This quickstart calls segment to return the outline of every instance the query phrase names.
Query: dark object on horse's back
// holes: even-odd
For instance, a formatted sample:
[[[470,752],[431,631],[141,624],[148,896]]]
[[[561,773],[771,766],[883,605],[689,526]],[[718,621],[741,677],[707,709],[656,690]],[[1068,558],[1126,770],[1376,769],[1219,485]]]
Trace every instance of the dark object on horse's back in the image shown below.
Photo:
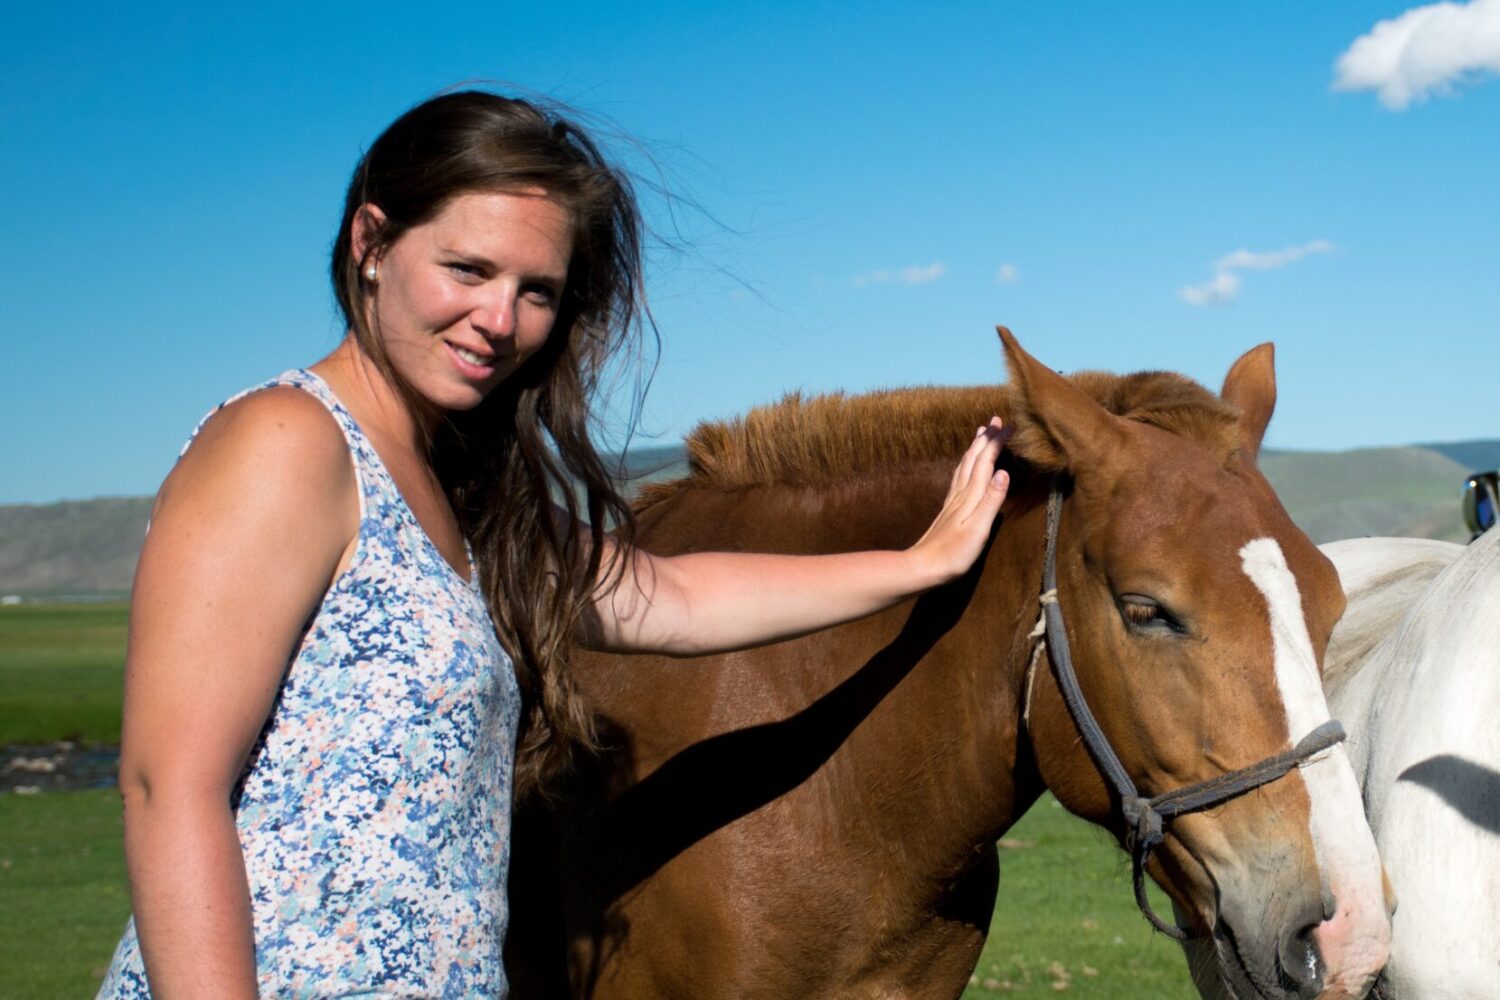
[[[904,547],[917,540],[942,503],[954,462],[991,413],[1016,428],[1004,461],[1013,481],[992,546],[966,577],[874,617],[760,649],[694,659],[579,655],[574,678],[597,709],[610,752],[576,772],[552,799],[518,806],[507,955],[516,995],[609,998],[956,996],[964,990],[987,933],[1000,874],[995,842],[1044,791],[1126,843],[1120,799],[1086,748],[1052,672],[1036,664],[1047,498],[1054,480],[1071,484],[1059,535],[1057,582],[1078,682],[1123,770],[1146,799],[1282,756],[1328,719],[1316,672],[1343,598],[1334,569],[1288,518],[1254,462],[1276,395],[1268,344],[1236,363],[1219,396],[1174,373],[1056,375],[1002,332],[1012,383],[989,388],[909,390],[789,401],[693,434],[688,478],[648,488],[639,510],[642,547],[662,554],[714,550],[814,553]],[[1346,755],[1336,746],[1254,792],[1172,822],[1148,866],[1242,997],[1363,996],[1389,935],[1377,860]],[[1319,951],[1336,905],[1339,935]]]
[[[1495,525],[1500,504],[1500,471],[1474,473],[1466,480],[1463,497],[1463,511],[1466,524],[1471,532],[1471,542]]]

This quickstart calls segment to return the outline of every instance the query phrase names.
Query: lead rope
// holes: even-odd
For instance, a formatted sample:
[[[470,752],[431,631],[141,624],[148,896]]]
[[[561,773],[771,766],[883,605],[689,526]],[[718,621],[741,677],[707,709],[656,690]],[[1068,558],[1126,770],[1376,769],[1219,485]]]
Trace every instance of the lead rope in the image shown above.
[[[1295,747],[1250,766],[1146,799],[1140,795],[1086,703],[1074,671],[1062,611],[1057,597],[1056,556],[1063,497],[1060,486],[1055,483],[1048,500],[1046,548],[1039,620],[1031,635],[1035,645],[1028,669],[1023,717],[1029,727],[1030,700],[1035,667],[1044,646],[1049,652],[1060,691],[1089,752],[1119,798],[1126,829],[1126,846],[1132,857],[1132,878],[1137,906],[1156,929],[1177,941],[1187,940],[1187,932],[1157,916],[1149,904],[1145,886],[1145,869],[1152,851],[1164,841],[1164,821],[1223,802],[1275,780],[1346,738],[1340,722],[1330,719],[1307,734]]]
[[[1045,613],[1045,606],[1057,603],[1057,594],[1055,589],[1042,593],[1039,597],[1041,607],[1036,623],[1027,638],[1032,641],[1032,653],[1027,667],[1023,710],[1023,721],[1029,730],[1031,700],[1036,668],[1045,647],[1046,620]]]

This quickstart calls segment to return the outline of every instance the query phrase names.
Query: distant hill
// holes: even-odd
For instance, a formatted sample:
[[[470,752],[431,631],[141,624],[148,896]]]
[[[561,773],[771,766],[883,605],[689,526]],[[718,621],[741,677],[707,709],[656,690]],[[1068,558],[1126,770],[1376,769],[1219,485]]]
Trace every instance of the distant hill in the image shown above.
[[[1465,472],[1486,471],[1500,469],[1500,440],[1482,440],[1476,441],[1419,445],[1418,447],[1444,455],[1465,468]]]
[[[1462,541],[1468,537],[1461,520],[1459,499],[1463,481],[1470,471],[1500,467],[1500,441],[1491,440],[1339,452],[1266,451],[1259,463],[1295,521],[1317,542],[1369,535],[1402,535]],[[0,506],[0,595],[35,597],[127,595],[150,510],[150,498],[107,498],[42,505]],[[687,471],[683,447],[669,444],[630,452],[621,464],[627,476],[639,483],[678,476]]]
[[[128,596],[135,564],[150,515],[152,498],[132,497],[59,502],[45,505],[0,505],[0,595],[52,596]]]
[[[683,445],[671,444],[633,450],[625,454],[619,464],[625,479],[638,486],[646,483],[683,476],[687,471],[686,453]]]
[[[1468,468],[1448,456],[1421,446],[1333,452],[1266,451],[1260,458],[1260,466],[1296,523],[1317,542],[1364,536],[1410,536],[1466,542],[1468,535],[1462,521],[1460,498]]]

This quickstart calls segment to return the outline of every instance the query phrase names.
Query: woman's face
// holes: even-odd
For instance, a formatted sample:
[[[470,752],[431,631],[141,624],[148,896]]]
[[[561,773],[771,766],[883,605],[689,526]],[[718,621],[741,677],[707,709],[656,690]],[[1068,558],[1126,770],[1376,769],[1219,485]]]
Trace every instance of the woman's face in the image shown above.
[[[375,335],[381,340],[393,367],[421,396],[445,410],[470,410],[541,347],[553,327],[567,276],[573,241],[571,220],[566,210],[540,190],[507,193],[470,193],[455,197],[431,220],[408,230],[377,258],[378,277],[373,289]],[[380,219],[378,208],[365,207],[373,219]],[[356,223],[356,250],[360,244],[360,222]]]

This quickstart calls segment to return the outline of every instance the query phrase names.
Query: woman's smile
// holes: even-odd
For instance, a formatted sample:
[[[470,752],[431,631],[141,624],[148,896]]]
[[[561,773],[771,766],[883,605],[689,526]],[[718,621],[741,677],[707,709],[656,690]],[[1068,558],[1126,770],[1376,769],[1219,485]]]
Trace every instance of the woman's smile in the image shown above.
[[[448,347],[454,356],[459,371],[469,378],[480,381],[488,379],[495,373],[497,360],[494,354],[482,355],[475,351],[449,343]]]

